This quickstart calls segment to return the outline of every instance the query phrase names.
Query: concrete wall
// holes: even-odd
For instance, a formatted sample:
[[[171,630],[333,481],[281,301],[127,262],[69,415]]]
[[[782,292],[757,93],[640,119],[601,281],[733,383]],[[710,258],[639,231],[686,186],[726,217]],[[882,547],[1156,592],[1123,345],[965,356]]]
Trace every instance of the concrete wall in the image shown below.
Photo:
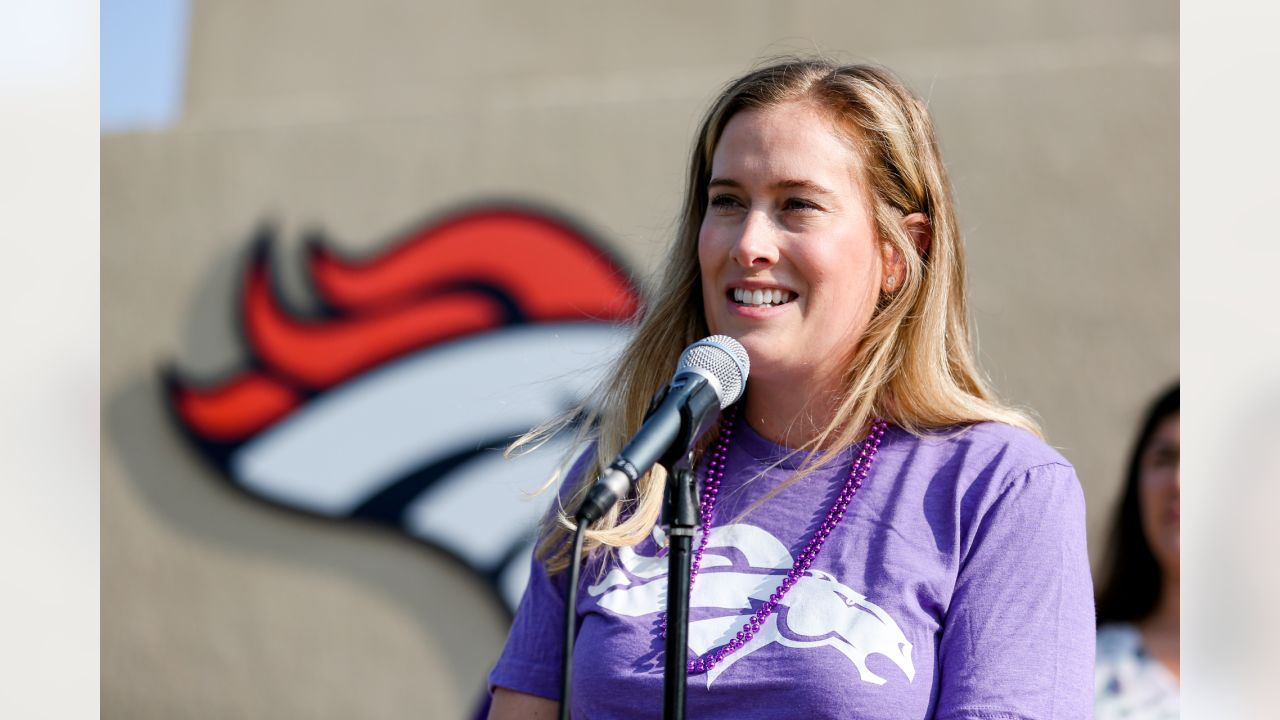
[[[461,203],[500,197],[545,204],[570,214],[605,240],[641,276],[653,270],[679,206],[686,150],[700,114],[721,84],[766,55],[817,50],[850,60],[875,60],[895,69],[930,102],[956,190],[969,250],[972,301],[983,362],[1003,396],[1038,411],[1050,439],[1076,465],[1087,493],[1094,558],[1141,404],[1178,374],[1178,24],[1175,7],[1162,2],[797,3],[465,3],[197,0],[192,10],[185,109],[177,126],[162,132],[108,135],[102,141],[102,492],[102,708],[104,717],[461,717],[470,709],[505,635],[506,612],[469,573],[444,556],[388,532],[328,522],[278,510],[235,491],[185,447],[164,411],[158,369],[171,362],[199,375],[223,372],[242,359],[230,303],[251,233],[263,219],[277,224],[286,295],[307,305],[295,253],[304,230],[319,227],[353,253],[372,250],[400,228]]]

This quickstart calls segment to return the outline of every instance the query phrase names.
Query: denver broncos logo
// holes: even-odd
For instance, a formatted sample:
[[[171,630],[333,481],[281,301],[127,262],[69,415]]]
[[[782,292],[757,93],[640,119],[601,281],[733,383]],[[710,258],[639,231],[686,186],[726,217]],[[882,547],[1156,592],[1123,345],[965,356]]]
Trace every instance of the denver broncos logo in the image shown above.
[[[410,233],[379,256],[359,261],[340,257],[315,238],[307,243],[307,269],[322,311],[308,316],[286,308],[275,287],[269,260],[270,233],[261,233],[242,279],[238,312],[249,356],[246,367],[216,382],[197,382],[172,369],[166,373],[168,401],[174,416],[196,447],[238,487],[270,501],[322,516],[382,522],[451,552],[490,581],[511,608],[526,584],[532,530],[547,501],[530,502],[521,492],[538,486],[553,471],[568,440],[555,439],[538,452],[506,462],[500,450],[513,437],[577,403],[596,382],[628,332],[623,324],[638,310],[639,292],[623,270],[580,232],[560,221],[524,208],[486,208],[458,214]]]

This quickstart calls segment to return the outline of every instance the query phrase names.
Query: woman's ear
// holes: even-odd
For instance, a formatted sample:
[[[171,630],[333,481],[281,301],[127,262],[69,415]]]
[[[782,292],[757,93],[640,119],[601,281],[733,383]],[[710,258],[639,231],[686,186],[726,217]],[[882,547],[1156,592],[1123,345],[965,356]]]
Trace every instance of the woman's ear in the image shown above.
[[[906,263],[900,252],[891,243],[885,242],[882,246],[883,275],[881,288],[883,292],[890,293],[894,292],[904,283],[906,275]],[[922,258],[927,255],[932,239],[932,230],[927,216],[922,213],[911,213],[901,220],[904,229],[912,240],[918,253]]]
[[[932,228],[929,218],[923,213],[916,212],[906,215],[901,221],[904,229],[912,239],[915,245],[917,252],[922,259],[928,256],[932,241]]]
[[[892,242],[881,242],[881,292],[892,293],[902,286],[902,282],[906,277],[906,261],[902,259],[902,254],[894,247]]]

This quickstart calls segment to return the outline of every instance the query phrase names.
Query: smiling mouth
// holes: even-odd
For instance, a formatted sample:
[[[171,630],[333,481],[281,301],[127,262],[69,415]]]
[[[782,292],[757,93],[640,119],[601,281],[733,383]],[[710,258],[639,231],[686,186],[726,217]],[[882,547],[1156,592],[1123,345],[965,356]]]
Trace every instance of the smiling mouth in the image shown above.
[[[747,307],[772,307],[789,303],[797,297],[793,292],[776,288],[772,289],[758,289],[732,288],[728,294],[733,303]]]

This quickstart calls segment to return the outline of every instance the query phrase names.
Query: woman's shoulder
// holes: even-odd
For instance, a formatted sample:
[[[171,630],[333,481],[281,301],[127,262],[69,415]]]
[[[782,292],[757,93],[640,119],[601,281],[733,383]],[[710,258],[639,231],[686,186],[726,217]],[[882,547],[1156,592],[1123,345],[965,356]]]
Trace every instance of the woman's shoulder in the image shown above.
[[[895,440],[915,453],[922,452],[948,464],[963,464],[971,468],[998,467],[1011,474],[1047,466],[1057,466],[1074,474],[1071,464],[1062,454],[1032,432],[999,422],[981,422],[938,428],[927,429],[915,434],[901,431]]]
[[[961,524],[966,527],[998,504],[1016,503],[1024,507],[1053,508],[1065,523],[1064,508],[1069,506],[1078,510],[1070,515],[1083,515],[1083,492],[1073,467],[1061,454],[1031,432],[1000,423],[984,422],[909,433],[899,428],[882,448],[888,451],[886,468],[896,479],[897,490],[906,496],[919,497],[926,505],[959,510]]]

